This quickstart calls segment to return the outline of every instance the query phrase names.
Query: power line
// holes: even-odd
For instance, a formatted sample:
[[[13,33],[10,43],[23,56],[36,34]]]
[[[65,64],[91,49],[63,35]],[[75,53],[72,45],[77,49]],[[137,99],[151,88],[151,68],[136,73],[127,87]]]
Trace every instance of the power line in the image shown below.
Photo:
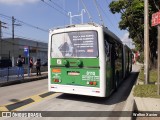
[[[49,31],[42,28],[35,26],[32,25],[24,22],[20,20],[15,19],[16,21],[28,26],[42,31],[45,32],[49,33],[47,32]]]
[[[105,11],[101,6],[99,3],[97,3],[104,14],[108,19],[110,22],[115,28],[115,29],[117,32],[118,33],[117,29],[113,23],[112,24],[112,20],[110,20],[110,17],[108,17]]]
[[[13,19],[16,21],[22,24],[36,29],[40,30],[44,32],[47,32],[48,34],[48,30],[35,26],[20,20],[16,19]],[[5,15],[0,13],[0,16],[6,19],[11,20],[12,20],[12,17]]]
[[[24,37],[26,36],[15,35],[16,37],[26,39],[30,40],[43,42],[43,40],[39,40],[32,38]],[[9,35],[12,35],[12,33],[6,32],[2,32]]]
[[[0,16],[8,20],[11,20],[11,17],[8,16],[0,13]]]
[[[48,0],[59,8],[66,12],[67,13],[69,12],[64,9],[59,5],[53,1],[52,0]],[[41,0],[43,1],[45,0]]]
[[[50,3],[45,2],[45,0],[40,0],[48,6],[54,9],[63,15],[67,17],[70,17],[67,15],[68,13],[67,12],[66,10],[65,10],[61,7],[57,4],[55,5],[58,6],[60,8],[62,8],[60,9],[66,12],[67,14],[66,14],[65,14],[61,11],[49,4]],[[55,4],[56,3],[50,0],[49,1]],[[80,21],[78,19],[73,20],[75,21],[76,20],[78,22]]]
[[[60,13],[68,17],[69,16],[65,14],[56,8],[49,4],[50,3],[45,2],[45,0],[40,0],[48,6],[54,9]]]
[[[65,12],[66,14],[65,15],[67,15],[68,18],[68,16],[67,13],[68,15],[68,11],[67,11],[62,7],[52,0],[48,0],[52,3],[54,3],[52,4],[56,6]],[[41,0],[43,1],[45,0]],[[77,20],[79,19],[75,19]],[[76,21],[78,22],[80,21]],[[64,15],[64,14],[63,14],[63,15]]]
[[[84,2],[82,1],[84,0],[81,0],[81,2],[84,7],[84,8],[86,11],[91,22],[93,22],[92,18],[88,10],[87,9],[87,8]]]
[[[118,16],[114,16],[117,21],[119,21],[117,17]],[[107,1],[105,2],[109,4],[107,5],[111,4],[106,0],[104,1]]]
[[[100,18],[101,23],[102,21],[102,25],[104,25],[104,23],[101,15],[98,7],[97,2],[98,1],[94,0],[95,5],[99,16]]]

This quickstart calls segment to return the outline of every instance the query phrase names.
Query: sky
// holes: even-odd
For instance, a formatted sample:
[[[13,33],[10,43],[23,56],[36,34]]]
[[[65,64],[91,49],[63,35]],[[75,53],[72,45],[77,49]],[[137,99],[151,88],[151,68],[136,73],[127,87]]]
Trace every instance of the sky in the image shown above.
[[[14,28],[15,37],[19,37],[31,39],[37,41],[46,42],[47,44],[49,37],[48,39],[49,34],[48,30],[54,28],[61,26],[69,25],[70,23],[70,19],[68,13],[69,12],[71,12],[71,15],[78,15],[82,12],[83,14],[83,18],[84,18],[83,22],[86,23],[90,22],[87,12],[83,12],[81,10],[85,8],[84,7],[81,1],[81,0],[27,0],[0,0],[0,20],[3,22],[8,23],[2,25],[8,28],[2,28],[2,38],[5,38],[12,37],[12,16],[14,16],[15,20],[15,30]],[[120,30],[118,26],[118,24],[120,20],[120,14],[112,14],[109,9],[109,3],[113,0],[97,0],[97,4],[105,26],[119,37],[124,43],[128,44],[129,47],[133,48],[132,44],[131,43],[132,40],[128,38],[128,32],[124,30]],[[95,5],[94,0],[83,0],[84,3],[92,18],[92,19],[95,23],[102,24]],[[73,24],[81,23],[80,17],[74,17],[73,20]]]

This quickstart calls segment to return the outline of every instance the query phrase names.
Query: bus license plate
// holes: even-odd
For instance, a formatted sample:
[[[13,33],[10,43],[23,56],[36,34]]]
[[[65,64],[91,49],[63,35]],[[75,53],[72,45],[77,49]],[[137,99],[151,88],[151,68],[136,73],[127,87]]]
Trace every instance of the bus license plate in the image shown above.
[[[78,72],[68,72],[68,75],[75,76],[80,75],[80,73]]]

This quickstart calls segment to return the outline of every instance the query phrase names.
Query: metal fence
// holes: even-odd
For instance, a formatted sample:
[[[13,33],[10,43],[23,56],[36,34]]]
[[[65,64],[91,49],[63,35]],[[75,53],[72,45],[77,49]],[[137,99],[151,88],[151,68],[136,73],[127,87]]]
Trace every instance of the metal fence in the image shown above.
[[[6,68],[0,69],[0,83],[7,82],[7,81],[11,81],[21,79],[23,79],[23,77],[19,76],[18,78],[18,67],[10,67]],[[24,71],[25,71],[24,67],[23,70]],[[24,73],[23,71],[23,75],[24,77]]]
[[[0,69],[0,83],[5,83],[11,81],[20,80],[27,79],[29,77],[36,77],[36,69],[34,66],[32,70],[32,75],[30,76],[28,76],[28,69],[25,65],[23,68],[23,78],[20,74],[20,72],[18,77],[18,71],[19,73],[18,68],[16,65],[15,67],[1,68]],[[46,72],[48,70],[47,67],[48,66],[41,66],[41,72]]]

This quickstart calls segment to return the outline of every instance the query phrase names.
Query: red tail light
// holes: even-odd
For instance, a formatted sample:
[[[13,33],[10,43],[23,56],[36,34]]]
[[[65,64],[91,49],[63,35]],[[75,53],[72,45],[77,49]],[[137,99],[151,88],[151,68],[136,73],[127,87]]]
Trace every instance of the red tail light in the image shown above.
[[[95,81],[90,81],[89,84],[92,85],[96,86],[97,84],[97,82]]]
[[[91,85],[93,85],[93,82],[91,81],[88,83]]]
[[[60,80],[59,79],[55,79],[52,81],[56,82],[60,82]]]

